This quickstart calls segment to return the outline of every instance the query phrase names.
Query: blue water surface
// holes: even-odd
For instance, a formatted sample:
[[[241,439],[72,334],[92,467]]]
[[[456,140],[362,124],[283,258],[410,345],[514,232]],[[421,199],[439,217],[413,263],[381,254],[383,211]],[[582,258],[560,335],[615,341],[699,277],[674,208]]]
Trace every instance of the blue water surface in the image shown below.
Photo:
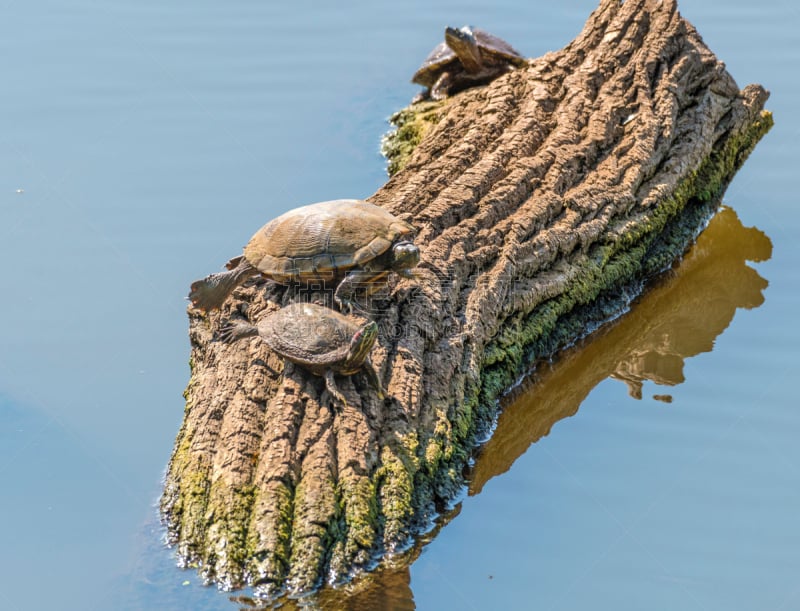
[[[164,547],[156,509],[163,474],[183,413],[182,391],[189,374],[184,296],[191,281],[219,268],[265,220],[300,204],[341,197],[367,197],[387,180],[378,145],[388,117],[418,92],[408,79],[448,25],[473,24],[500,35],[529,57],[560,48],[577,34],[596,2],[410,0],[406,2],[209,2],[6,0],[0,7],[4,32],[0,39],[0,259],[3,269],[0,344],[0,608],[8,611],[120,609],[237,609],[226,594],[200,585],[194,573],[176,568],[172,552]],[[572,417],[561,420],[460,503],[458,512],[424,548],[405,578],[368,604],[388,609],[790,610],[800,608],[800,410],[797,402],[800,210],[798,206],[800,7],[789,0],[682,0],[679,7],[742,86],[756,81],[768,88],[775,124],[728,189],[725,199],[745,227],[756,227],[773,245],[769,258],[750,264],[767,285],[759,307],[741,307],[707,350],[686,356],[682,383],[666,388],[647,378],[638,400],[618,378],[597,381]],[[651,398],[668,392],[670,404]]]

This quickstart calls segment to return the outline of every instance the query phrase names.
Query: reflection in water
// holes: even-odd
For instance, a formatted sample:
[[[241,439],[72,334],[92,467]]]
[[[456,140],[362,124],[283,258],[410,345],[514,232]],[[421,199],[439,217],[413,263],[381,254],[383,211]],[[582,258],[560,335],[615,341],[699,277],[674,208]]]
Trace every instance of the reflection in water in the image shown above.
[[[631,396],[641,399],[643,382],[649,380],[659,385],[670,386],[682,383],[684,359],[713,349],[714,341],[730,323],[737,308],[753,308],[762,305],[767,282],[746,263],[770,259],[772,247],[769,238],[756,228],[744,228],[733,210],[724,207],[713,219],[678,266],[654,282],[623,317],[604,327],[574,347],[559,354],[555,364],[542,364],[502,401],[503,410],[494,434],[481,450],[470,478],[469,495],[478,494],[489,479],[508,470],[530,445],[548,433],[555,422],[576,413],[582,402],[597,384],[610,376],[627,384]],[[280,601],[280,609],[358,609],[411,611],[415,608],[408,567],[443,526],[458,514],[460,506],[439,520],[438,526],[391,566],[384,566],[339,589],[327,589],[308,599],[297,601]],[[275,608],[268,604],[243,596],[232,596],[231,600],[243,611]],[[668,403],[672,401],[670,394],[657,394],[652,398]]]
[[[231,595],[230,600],[237,604],[238,611],[265,611],[279,608],[283,611],[314,611],[332,609],[339,611],[412,611],[416,608],[411,590],[409,565],[417,558],[422,548],[433,537],[427,537],[425,541],[421,541],[411,550],[399,558],[396,564],[386,562],[372,572],[360,576],[350,583],[338,588],[327,588],[313,595],[298,600],[292,599],[283,599],[278,602],[269,602],[242,595]]]
[[[239,611],[262,611],[278,608],[284,611],[296,610],[311,611],[333,609],[340,611],[414,611],[415,605],[410,585],[410,573],[408,567],[408,560],[404,558],[401,567],[381,567],[373,572],[363,576],[340,589],[326,589],[317,594],[306,599],[281,601],[278,606],[244,596],[231,596],[231,601],[238,604]]]
[[[714,339],[723,332],[732,319],[737,308],[749,309],[760,306],[765,301],[761,292],[768,284],[756,271],[746,265],[746,260],[763,261],[771,256],[771,243],[765,235],[756,229],[743,228],[732,209],[722,209],[677,270],[643,299],[632,319],[643,319],[639,326],[643,335],[628,347],[629,354],[620,360],[611,376],[626,382],[632,397],[642,398],[642,381],[649,380],[662,385],[675,385],[684,381],[683,364],[685,358],[713,350]]]
[[[554,365],[542,364],[502,401],[503,410],[494,434],[482,449],[470,479],[469,494],[477,494],[489,479],[508,470],[530,445],[549,432],[555,422],[576,413],[582,402],[595,386],[608,377],[625,381],[632,397],[641,399],[643,382],[649,380],[660,385],[671,386],[684,382],[683,365],[685,359],[713,349],[714,341],[729,325],[737,308],[753,308],[762,305],[767,282],[746,261],[760,262],[770,258],[772,246],[768,237],[756,228],[744,228],[732,208],[724,208],[715,216],[679,265],[653,283],[635,303],[627,314],[560,355]],[[672,400],[670,394],[657,394],[652,398],[668,403]]]

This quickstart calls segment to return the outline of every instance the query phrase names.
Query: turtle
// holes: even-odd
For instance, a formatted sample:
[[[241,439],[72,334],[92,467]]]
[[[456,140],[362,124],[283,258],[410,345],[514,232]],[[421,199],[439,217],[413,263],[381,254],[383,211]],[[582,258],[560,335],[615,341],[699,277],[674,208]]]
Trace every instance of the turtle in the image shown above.
[[[336,386],[334,374],[352,375],[362,370],[366,373],[379,398],[384,399],[385,395],[378,376],[369,356],[378,335],[378,327],[375,321],[363,321],[318,304],[310,303],[293,303],[268,315],[256,325],[241,321],[230,322],[222,326],[219,335],[221,341],[230,342],[243,338],[258,336],[277,354],[313,373],[324,378],[327,390],[337,400],[346,406],[346,400]]]
[[[483,30],[469,26],[458,28],[448,26],[445,30],[445,41],[436,46],[414,75],[411,81],[428,88],[417,98],[439,100],[469,87],[486,83],[514,68],[525,65],[526,61],[513,47],[503,40]]]
[[[210,275],[193,283],[188,297],[194,307],[207,311],[219,308],[233,289],[248,278],[259,273],[280,284],[303,281],[341,281],[334,294],[336,304],[352,310],[355,290],[360,286],[366,286],[370,294],[387,281],[390,271],[406,277],[413,277],[411,270],[420,260],[419,248],[412,241],[416,231],[413,226],[379,206],[358,199],[341,199],[311,204],[293,209],[270,221],[255,233],[244,249],[243,255],[228,262],[226,271]]]

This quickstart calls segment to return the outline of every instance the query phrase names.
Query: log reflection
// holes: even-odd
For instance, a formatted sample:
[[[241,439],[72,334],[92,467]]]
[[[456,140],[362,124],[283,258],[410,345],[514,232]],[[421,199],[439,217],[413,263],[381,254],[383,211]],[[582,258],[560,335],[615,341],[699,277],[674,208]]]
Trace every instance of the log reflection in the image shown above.
[[[469,494],[478,494],[489,479],[508,470],[530,445],[549,433],[553,423],[576,413],[585,398],[597,384],[609,377],[624,381],[632,398],[641,398],[643,384],[647,379],[659,385],[672,386],[684,381],[683,366],[685,359],[713,349],[715,339],[727,328],[738,308],[752,309],[764,303],[763,291],[769,283],[746,263],[764,261],[771,257],[772,244],[768,237],[757,228],[744,228],[733,209],[723,208],[713,219],[680,264],[649,287],[628,313],[613,324],[603,328],[573,348],[560,354],[554,365],[543,365],[503,400],[503,409],[495,432],[483,448],[470,478]],[[658,400],[671,403],[671,394],[653,395]]]
[[[422,548],[431,537],[418,543],[412,550],[398,558],[396,562],[389,560],[373,571],[360,575],[350,583],[338,588],[325,588],[310,596],[298,600],[285,598],[278,601],[266,601],[242,595],[234,595],[229,598],[237,607],[239,611],[266,611],[279,608],[283,611],[317,611],[325,609],[335,609],[339,611],[414,611],[416,607],[413,596],[409,566],[419,555]]]

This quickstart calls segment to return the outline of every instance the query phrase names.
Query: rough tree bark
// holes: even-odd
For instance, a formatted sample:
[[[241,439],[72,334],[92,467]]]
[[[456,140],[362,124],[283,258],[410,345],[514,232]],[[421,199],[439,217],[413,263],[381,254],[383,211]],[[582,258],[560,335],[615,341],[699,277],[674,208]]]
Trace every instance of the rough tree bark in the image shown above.
[[[494,418],[498,397],[537,359],[550,355],[614,315],[644,280],[676,260],[714,209],[730,178],[772,122],[762,107],[768,94],[757,84],[741,90],[670,0],[603,0],[578,37],[561,51],[548,54],[482,88],[467,91],[424,113],[432,127],[388,183],[369,199],[395,212],[411,214],[422,252],[417,282],[398,281],[376,316],[382,332],[372,357],[390,397],[381,403],[360,375],[339,382],[349,406],[339,415],[329,409],[322,381],[279,360],[258,338],[229,345],[213,340],[220,323],[238,315],[255,322],[287,297],[285,289],[259,281],[237,290],[220,312],[205,316],[190,309],[191,371],[184,418],[167,474],[161,509],[181,559],[224,587],[253,584],[262,592],[304,591],[345,578],[407,543],[463,485],[462,471],[478,437]]]

